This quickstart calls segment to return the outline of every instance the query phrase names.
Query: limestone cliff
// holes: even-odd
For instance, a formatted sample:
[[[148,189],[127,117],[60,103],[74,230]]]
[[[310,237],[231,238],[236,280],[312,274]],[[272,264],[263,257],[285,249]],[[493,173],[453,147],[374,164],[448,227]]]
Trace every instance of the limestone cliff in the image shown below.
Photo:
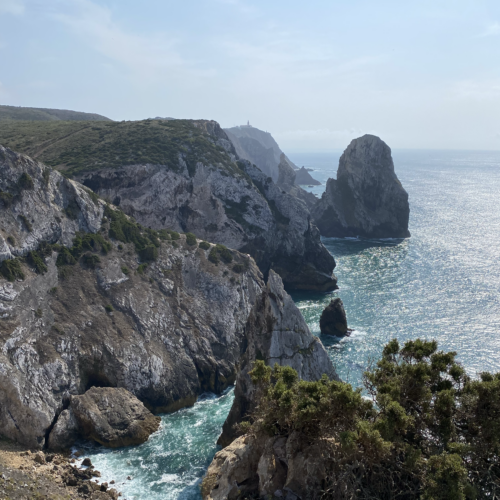
[[[83,394],[93,386],[126,388],[154,412],[170,411],[193,403],[200,393],[207,390],[219,392],[236,380],[242,357],[253,347],[249,324],[255,324],[263,301],[269,300],[270,288],[279,290],[280,298],[273,299],[288,303],[287,317],[302,317],[280,285],[280,279],[272,273],[268,286],[254,261],[246,255],[223,247],[197,241],[193,236],[142,227],[77,183],[25,156],[0,147],[0,169],[1,189],[0,224],[3,245],[0,284],[0,434],[35,448],[43,447],[59,415],[68,406],[71,395]],[[333,370],[319,341],[303,333],[304,345],[293,342],[292,353],[285,339],[274,339],[273,359],[301,358],[301,366],[322,366],[326,370]],[[303,375],[314,376],[320,371],[306,368]],[[273,311],[266,321],[273,321]]]
[[[275,184],[272,179],[246,161],[231,162],[236,158],[234,150],[226,135],[215,122],[202,122],[197,125],[207,131],[206,137],[213,141],[226,153],[227,166],[199,161],[189,167],[183,158],[179,157],[178,169],[166,168],[160,165],[136,165],[113,169],[107,168],[78,176],[82,182],[103,197],[114,202],[126,213],[133,216],[143,225],[157,229],[165,228],[192,232],[201,238],[228,246],[250,254],[266,276],[271,267],[279,274],[288,288],[328,291],[336,288],[336,278],[332,273],[336,262],[320,241],[319,232],[311,222],[307,203],[316,202],[315,197],[307,192],[302,199],[293,184],[280,186]]]
[[[323,236],[336,237],[398,238],[405,238],[411,236],[408,229],[409,211],[408,194],[402,186],[395,172],[390,148],[378,136],[366,135],[352,141],[341,157],[336,179],[328,179],[325,192],[311,212],[315,222]]]

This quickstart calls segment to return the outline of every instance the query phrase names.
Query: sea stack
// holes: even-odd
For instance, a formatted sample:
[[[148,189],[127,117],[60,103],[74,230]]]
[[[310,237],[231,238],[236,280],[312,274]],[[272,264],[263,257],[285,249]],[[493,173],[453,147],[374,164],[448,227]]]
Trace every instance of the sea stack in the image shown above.
[[[324,310],[320,318],[320,329],[322,334],[330,335],[338,337],[348,336],[352,332],[348,328],[346,315],[342,300],[339,298],[334,298]]]
[[[377,136],[365,135],[352,141],[340,158],[337,179],[328,179],[325,192],[311,212],[321,235],[329,237],[399,238],[411,237],[408,228],[409,210],[408,194],[397,177],[389,146]]]

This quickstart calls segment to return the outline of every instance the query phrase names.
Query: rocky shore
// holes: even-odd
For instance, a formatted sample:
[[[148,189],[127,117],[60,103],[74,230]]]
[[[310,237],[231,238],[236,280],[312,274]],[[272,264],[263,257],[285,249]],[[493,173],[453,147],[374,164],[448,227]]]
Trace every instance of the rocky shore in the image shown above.
[[[58,500],[80,499],[95,500],[116,500],[123,497],[114,481],[102,482],[100,472],[94,468],[88,458],[86,460],[78,451],[74,457],[67,453],[45,453],[41,451],[32,451],[12,442],[0,439],[0,500],[20,500],[35,499]]]

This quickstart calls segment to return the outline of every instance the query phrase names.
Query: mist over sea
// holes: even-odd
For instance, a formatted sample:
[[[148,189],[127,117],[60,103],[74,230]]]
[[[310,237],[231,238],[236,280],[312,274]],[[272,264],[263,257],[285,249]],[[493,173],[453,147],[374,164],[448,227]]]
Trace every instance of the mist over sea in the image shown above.
[[[322,310],[335,295],[344,301],[349,326],[355,330],[351,336],[342,340],[331,337],[321,337],[342,379],[359,387],[363,371],[378,359],[384,344],[394,337],[402,341],[419,337],[438,339],[441,349],[457,351],[458,359],[473,377],[482,371],[500,371],[500,152],[395,150],[393,156],[397,174],[410,197],[410,229],[412,237],[406,240],[358,240],[324,239],[324,243],[336,259],[339,290],[331,294],[295,293],[293,297],[313,332],[319,336],[319,320]],[[232,390],[221,396],[204,395],[195,406],[162,417],[162,429],[139,447],[116,450],[91,449],[92,461],[101,473],[103,481],[115,480],[125,499],[200,499],[199,483],[217,449],[215,443],[232,402]],[[306,189],[320,196],[328,178],[335,176],[341,151],[329,153],[297,153],[288,155],[296,165],[315,169],[309,173],[323,185]]]

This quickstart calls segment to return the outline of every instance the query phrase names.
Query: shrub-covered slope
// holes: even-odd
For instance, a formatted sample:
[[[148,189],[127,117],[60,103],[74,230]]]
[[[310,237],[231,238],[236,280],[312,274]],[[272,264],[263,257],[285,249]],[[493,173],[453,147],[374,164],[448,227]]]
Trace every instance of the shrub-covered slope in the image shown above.
[[[98,114],[73,111],[69,110],[65,110],[42,108],[21,107],[2,105],[0,105],[0,121],[17,121],[21,120],[34,121],[57,121],[61,120],[68,121],[111,121],[110,119]]]
[[[234,149],[223,130],[214,121],[164,120],[146,120],[141,122],[101,123],[26,123],[0,124],[0,142],[32,155],[68,175],[75,177],[103,197],[118,205],[125,212],[147,227],[192,232],[201,238],[250,253],[266,276],[271,267],[279,272],[288,287],[327,291],[336,288],[336,280],[332,273],[336,263],[321,242],[318,231],[311,223],[308,209],[301,200],[276,186],[270,177],[264,176],[265,183],[248,173],[255,171],[248,162],[238,160]]]

